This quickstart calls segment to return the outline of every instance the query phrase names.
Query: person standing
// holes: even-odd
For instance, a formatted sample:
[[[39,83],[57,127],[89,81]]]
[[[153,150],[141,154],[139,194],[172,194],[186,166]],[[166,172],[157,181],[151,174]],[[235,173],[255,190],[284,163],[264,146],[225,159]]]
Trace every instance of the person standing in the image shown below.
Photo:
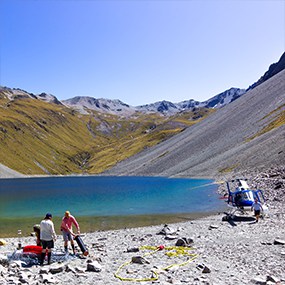
[[[254,200],[254,202],[251,207],[251,212],[254,208],[254,213],[256,220],[256,222],[258,222],[261,211],[262,210],[263,212],[263,208],[261,204],[256,197]]]
[[[80,228],[78,223],[74,216],[71,215],[69,211],[66,211],[64,217],[62,218],[61,229],[63,235],[64,245],[65,252],[68,252],[68,241],[70,241],[72,249],[74,254],[76,253],[75,248],[74,241],[74,237],[76,237],[76,233],[75,235],[73,232],[72,226],[74,225],[75,226],[77,230],[77,234],[80,235]]]
[[[40,238],[42,246],[42,250],[40,262],[40,265],[43,265],[46,254],[47,252],[48,254],[48,264],[50,264],[51,258],[51,252],[53,247],[54,249],[54,242],[56,239],[56,234],[54,229],[54,225],[52,221],[52,214],[48,213],[47,213],[44,219],[41,221],[40,226]]]

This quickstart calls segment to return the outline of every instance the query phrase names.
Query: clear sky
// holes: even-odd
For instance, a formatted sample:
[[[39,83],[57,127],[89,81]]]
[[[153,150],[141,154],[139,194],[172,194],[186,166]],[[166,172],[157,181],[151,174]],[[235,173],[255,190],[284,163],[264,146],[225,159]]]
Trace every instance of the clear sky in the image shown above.
[[[20,88],[35,94],[43,92],[53,94],[60,100],[80,96],[91,96],[97,98],[119,99],[128,104],[136,106],[163,100],[168,100],[175,103],[191,99],[201,101],[206,100],[232,87],[246,88],[260,78],[272,63],[277,62],[285,50],[285,0],[200,0],[194,1],[164,0],[127,0],[4,0],[0,0],[0,85],[15,88]]]

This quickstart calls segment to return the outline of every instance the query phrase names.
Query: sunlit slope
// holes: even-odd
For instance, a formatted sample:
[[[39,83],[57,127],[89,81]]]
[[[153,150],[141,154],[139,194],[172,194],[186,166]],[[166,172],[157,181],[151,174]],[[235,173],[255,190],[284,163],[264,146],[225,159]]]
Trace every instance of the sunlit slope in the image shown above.
[[[230,172],[243,173],[256,170],[260,171],[276,166],[285,165],[285,70],[283,70],[233,102],[215,112],[204,120],[188,128],[183,132],[154,147],[124,161],[105,173],[109,175],[142,175],[196,177],[212,177]]]
[[[78,172],[81,166],[81,159],[93,143],[91,134],[87,130],[85,121],[64,107],[47,103],[37,100],[26,98],[9,101],[1,98],[0,129],[0,140],[1,150],[0,157],[1,163],[13,169],[25,174],[62,173],[67,173]]]
[[[7,98],[4,92],[0,92],[0,163],[23,174],[81,174],[85,173],[94,174],[99,173],[109,168],[118,162],[160,142],[182,131],[189,126],[206,117],[211,110],[201,109],[171,117],[165,117],[157,115],[144,115],[139,113],[132,117],[124,118],[113,115],[103,114],[90,111],[88,115],[84,115],[62,105],[44,102],[40,100],[19,96],[12,100]]]
[[[107,141],[98,145],[94,145],[91,152],[93,154],[89,164],[90,168],[88,173],[99,173],[113,166],[119,162],[159,143],[168,139],[174,135],[181,132],[189,126],[197,123],[208,116],[214,110],[205,109],[201,109],[193,112],[182,113],[171,117],[163,117],[156,114],[150,115],[138,115],[134,118],[129,118],[121,119],[115,116],[110,116],[104,115],[105,120],[97,114],[96,119],[100,118],[101,123],[100,128],[102,132],[109,132],[109,136],[107,137]]]

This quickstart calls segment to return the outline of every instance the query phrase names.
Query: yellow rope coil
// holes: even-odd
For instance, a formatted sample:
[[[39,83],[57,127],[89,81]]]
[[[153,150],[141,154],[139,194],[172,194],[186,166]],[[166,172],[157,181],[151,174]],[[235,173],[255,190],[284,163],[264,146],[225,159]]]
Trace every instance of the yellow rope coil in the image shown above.
[[[199,256],[197,254],[189,253],[189,250],[193,250],[193,248],[185,247],[172,246],[170,247],[158,246],[160,247],[154,246],[143,246],[139,248],[141,249],[139,250],[150,250],[153,252],[148,252],[143,255],[142,257],[146,257],[145,256],[154,254],[159,251],[164,250],[169,251],[165,253],[168,257],[176,257],[180,255],[186,255],[190,257],[188,260],[182,263],[175,263],[161,269],[162,270],[167,270],[171,268],[172,267],[176,266],[178,267],[187,265],[189,263]],[[127,265],[132,263],[132,261],[127,261],[120,266],[115,273],[114,276],[122,281],[130,281],[137,282],[150,281],[154,281],[158,280],[158,274],[157,272],[152,270],[154,277],[144,278],[133,278],[123,277],[119,275],[119,273],[123,267],[127,266]]]

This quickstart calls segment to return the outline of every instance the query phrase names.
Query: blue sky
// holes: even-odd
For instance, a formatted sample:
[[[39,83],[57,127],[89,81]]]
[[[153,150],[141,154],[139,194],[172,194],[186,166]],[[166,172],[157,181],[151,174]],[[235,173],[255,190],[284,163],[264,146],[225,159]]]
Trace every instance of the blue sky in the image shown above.
[[[232,87],[246,88],[260,78],[272,63],[278,61],[285,49],[285,0],[229,0],[167,1],[157,0],[149,1],[139,0],[135,1],[105,0],[0,0],[0,85],[15,88],[20,88],[35,94],[43,92],[51,93],[61,100],[78,96],[91,96],[97,98],[119,99],[128,104],[135,106],[163,100],[168,100],[176,103],[184,100],[193,99],[200,101],[206,100]]]

